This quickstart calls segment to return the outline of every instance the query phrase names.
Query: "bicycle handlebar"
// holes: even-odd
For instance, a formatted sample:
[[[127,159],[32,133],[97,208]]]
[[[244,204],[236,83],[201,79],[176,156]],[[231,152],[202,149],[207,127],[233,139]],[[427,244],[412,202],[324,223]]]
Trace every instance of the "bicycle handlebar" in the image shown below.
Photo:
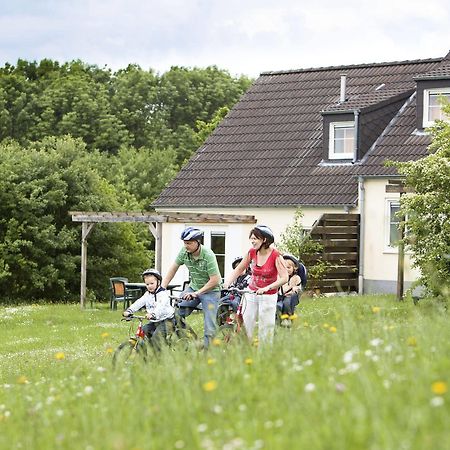
[[[229,288],[227,289],[221,289],[224,291],[232,293],[245,294],[254,294],[257,292],[247,289]]]
[[[134,315],[134,314],[122,318],[121,321],[130,321],[134,319],[141,320],[147,320],[147,318],[146,316]]]

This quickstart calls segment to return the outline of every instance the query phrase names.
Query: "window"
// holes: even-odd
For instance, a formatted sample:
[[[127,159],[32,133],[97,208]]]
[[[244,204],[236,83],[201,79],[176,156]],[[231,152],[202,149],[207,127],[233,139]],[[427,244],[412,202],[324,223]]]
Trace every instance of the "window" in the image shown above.
[[[450,88],[436,88],[432,89],[424,89],[424,100],[423,123],[424,127],[432,126],[436,120],[449,120],[448,116],[446,116],[442,108],[442,101],[450,102]]]
[[[225,232],[213,231],[211,234],[211,243],[210,247],[213,251],[215,253],[220,271],[223,277],[225,270],[225,236],[226,236]]]
[[[355,147],[354,143],[355,135],[354,122],[330,122],[329,137],[329,159],[353,159],[354,155]]]
[[[400,209],[400,204],[398,199],[396,200],[387,200],[387,208],[386,215],[387,219],[386,234],[386,246],[391,249],[397,247],[400,237],[399,227],[400,219],[397,214]]]

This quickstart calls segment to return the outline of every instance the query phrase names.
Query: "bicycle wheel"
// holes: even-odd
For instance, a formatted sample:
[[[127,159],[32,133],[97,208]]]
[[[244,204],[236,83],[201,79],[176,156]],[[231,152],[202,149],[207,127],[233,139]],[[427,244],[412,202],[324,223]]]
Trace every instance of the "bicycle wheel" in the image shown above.
[[[186,350],[196,342],[198,337],[194,330],[187,323],[182,327],[177,325],[173,331],[167,337],[167,342],[170,347],[174,349],[181,348],[184,350]]]
[[[237,324],[224,324],[218,328],[216,335],[216,339],[218,339],[226,345],[242,340],[242,336],[243,330],[241,332],[237,332]]]
[[[142,362],[146,362],[147,358],[147,345],[145,340],[136,341],[135,339],[129,339],[119,345],[113,355],[112,363],[114,368],[124,367],[128,365],[133,364],[137,361]]]

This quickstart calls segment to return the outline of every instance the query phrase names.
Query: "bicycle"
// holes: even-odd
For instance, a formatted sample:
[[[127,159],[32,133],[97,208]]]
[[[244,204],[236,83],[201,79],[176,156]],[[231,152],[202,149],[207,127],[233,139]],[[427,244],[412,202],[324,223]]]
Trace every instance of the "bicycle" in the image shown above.
[[[133,332],[133,326],[131,325],[129,330],[130,336],[127,341],[122,342],[117,348],[113,355],[113,368],[121,365],[125,365],[137,359],[144,363],[147,362],[149,348],[154,352],[159,352],[162,348],[157,348],[148,338],[143,329],[143,321],[148,319],[144,316],[133,314],[120,320],[127,321],[139,320],[138,328]],[[175,312],[175,317],[166,321],[167,332],[162,343],[169,348],[174,350],[180,348],[187,350],[192,342],[197,341],[197,335],[190,325],[186,324]],[[171,297],[172,300],[177,299],[176,297]]]
[[[240,302],[235,312],[232,302],[224,302],[218,307],[223,306],[221,314],[218,313],[218,319],[222,324],[220,325],[215,337],[227,345],[238,340],[242,340],[242,336],[245,336],[245,330],[242,334],[243,326],[242,308],[245,307],[245,294],[252,293],[252,291],[244,289],[231,288],[226,290],[230,295],[240,295]]]

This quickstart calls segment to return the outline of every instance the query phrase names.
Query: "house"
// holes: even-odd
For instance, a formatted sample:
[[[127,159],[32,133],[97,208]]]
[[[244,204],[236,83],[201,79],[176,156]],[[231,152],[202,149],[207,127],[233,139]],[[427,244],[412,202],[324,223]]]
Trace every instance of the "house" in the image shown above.
[[[352,218],[358,239],[354,252],[353,263],[356,276],[352,289],[367,293],[395,292],[397,273],[397,216],[400,194],[387,192],[386,185],[399,178],[395,168],[385,166],[386,160],[407,161],[426,156],[430,138],[425,128],[442,116],[440,96],[450,99],[450,53],[443,58],[305,69],[262,73],[245,94],[172,182],[158,197],[153,206],[161,213],[186,212],[254,215],[258,223],[268,224],[278,237],[292,221],[297,206],[304,210],[303,224],[305,228],[324,227],[327,220],[336,225],[341,219]],[[217,252],[222,269],[228,274],[233,258],[249,249],[248,234],[252,224],[216,224],[201,225],[205,232],[205,243]],[[184,224],[163,224],[164,248],[161,270],[167,268],[180,247],[179,235]],[[412,267],[408,255],[405,262],[405,286],[416,279],[418,274]]]

